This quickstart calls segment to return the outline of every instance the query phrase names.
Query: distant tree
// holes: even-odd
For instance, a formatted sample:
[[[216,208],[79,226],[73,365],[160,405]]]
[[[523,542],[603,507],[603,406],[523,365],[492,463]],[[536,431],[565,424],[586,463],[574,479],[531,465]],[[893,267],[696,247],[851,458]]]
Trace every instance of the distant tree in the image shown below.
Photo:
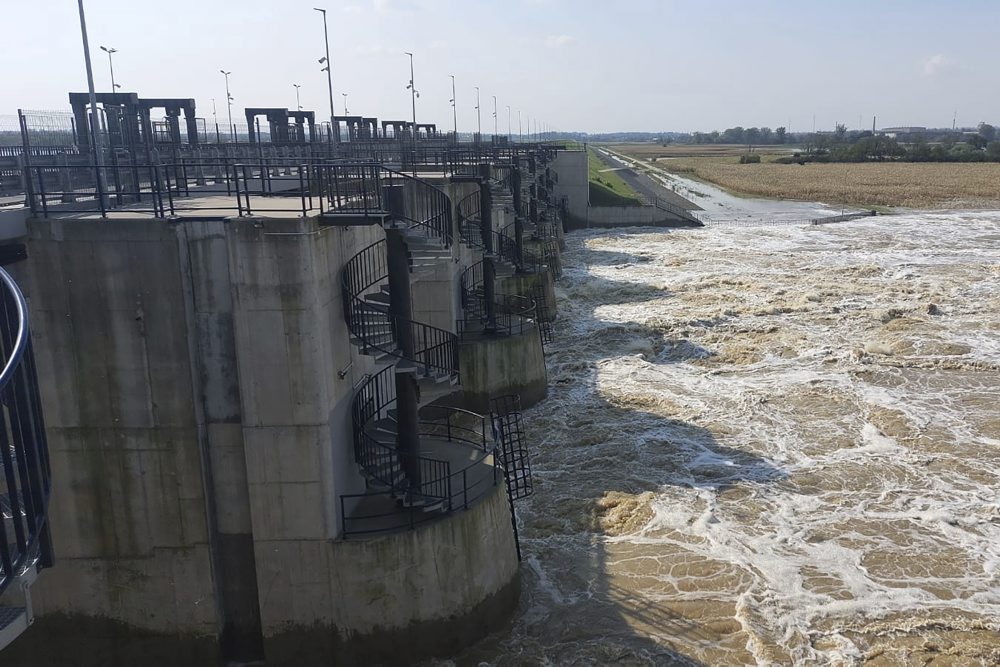
[[[759,142],[762,144],[769,144],[773,143],[773,132],[771,128],[767,127],[760,128],[760,133]]]
[[[837,143],[842,143],[845,141],[847,133],[847,128],[845,124],[838,123],[835,127],[834,134],[834,138]]]
[[[740,144],[745,143],[745,129],[741,126],[738,126],[726,129],[722,133],[720,139],[720,143],[729,143]]]
[[[972,135],[968,135],[966,138],[967,143],[971,146],[976,149],[982,149],[986,147],[988,143],[989,143],[987,139],[980,134],[976,134]]]
[[[996,137],[996,130],[994,126],[986,123],[979,123],[978,130],[979,136],[983,138],[988,143],[993,141]]]
[[[992,141],[987,145],[986,150],[986,154],[989,159],[993,161],[1000,161],[1000,141]]]
[[[785,126],[781,126],[775,129],[774,136],[775,142],[783,145],[786,141],[786,137],[787,131]]]
[[[753,146],[759,144],[761,134],[759,128],[755,127],[747,129],[744,133],[744,137],[748,147],[748,151],[752,151]]]
[[[918,137],[910,147],[907,152],[907,159],[912,161],[921,162],[929,161],[933,159],[931,148],[923,137]]]

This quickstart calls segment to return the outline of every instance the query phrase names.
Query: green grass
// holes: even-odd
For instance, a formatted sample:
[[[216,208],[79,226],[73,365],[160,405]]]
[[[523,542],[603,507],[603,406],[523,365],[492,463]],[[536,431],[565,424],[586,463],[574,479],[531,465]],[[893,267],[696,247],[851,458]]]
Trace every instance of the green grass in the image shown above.
[[[613,170],[609,170],[609,166],[597,155],[593,149],[588,147],[588,159],[591,205],[600,206],[632,206],[641,204],[635,191]]]

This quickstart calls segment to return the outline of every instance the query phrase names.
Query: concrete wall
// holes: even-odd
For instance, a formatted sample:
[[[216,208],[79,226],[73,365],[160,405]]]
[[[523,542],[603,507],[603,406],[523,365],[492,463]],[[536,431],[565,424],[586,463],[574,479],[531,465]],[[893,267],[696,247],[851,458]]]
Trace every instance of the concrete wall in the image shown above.
[[[586,218],[586,214],[589,203],[589,174],[587,154],[582,150],[559,150],[549,166],[558,176],[558,181],[554,183],[553,192],[555,202],[561,201],[563,197],[567,197],[568,211],[571,215],[580,218]]]
[[[503,337],[484,337],[461,342],[459,349],[461,376],[461,391],[459,401],[464,408],[479,412],[488,412],[490,399],[502,395],[514,393],[520,394],[522,408],[528,408],[541,400],[547,395],[547,381],[545,361],[540,337],[537,329],[533,326],[522,334]]]
[[[695,226],[694,224],[653,206],[604,206],[602,207],[588,207],[584,220],[576,220],[570,227],[656,226],[670,227],[687,226]]]
[[[294,665],[342,664],[349,665],[410,665],[421,656],[446,656],[477,639],[500,629],[516,606],[518,595],[517,562],[507,500],[501,484],[489,498],[465,512],[416,530],[372,540],[337,542],[287,540],[276,546],[270,569],[261,571],[262,578],[273,585],[267,604],[263,606],[269,664]]]
[[[214,650],[200,639],[213,638],[221,631],[212,569],[203,462],[191,369],[184,280],[180,267],[180,249],[174,229],[163,223],[113,221],[85,222],[32,221],[28,243],[30,260],[11,267],[29,300],[34,343],[54,479],[50,515],[58,566],[46,572],[32,588],[36,614],[70,620],[67,629],[87,635],[90,641],[69,647],[71,655],[91,649],[95,640],[118,641],[124,627],[159,631],[178,639],[174,657],[205,656]],[[44,629],[36,629],[19,640],[20,649],[51,648]]]
[[[374,365],[351,344],[343,317],[340,274],[346,260],[384,234],[379,227],[320,227],[315,219],[254,219],[215,222],[105,221],[31,222],[27,262],[17,265],[16,276],[28,296],[55,478],[52,517],[58,564],[34,586],[40,627],[19,640],[17,658],[37,664],[205,664],[265,644],[268,663],[297,665],[297,656],[356,656],[362,648],[409,660],[420,651],[452,650],[497,627],[516,604],[516,557],[503,488],[475,508],[413,531],[362,542],[339,541],[339,495],[365,490],[351,447],[350,405],[355,386]],[[420,285],[444,289],[456,270],[446,265],[439,280],[416,282],[414,298],[427,299]]]

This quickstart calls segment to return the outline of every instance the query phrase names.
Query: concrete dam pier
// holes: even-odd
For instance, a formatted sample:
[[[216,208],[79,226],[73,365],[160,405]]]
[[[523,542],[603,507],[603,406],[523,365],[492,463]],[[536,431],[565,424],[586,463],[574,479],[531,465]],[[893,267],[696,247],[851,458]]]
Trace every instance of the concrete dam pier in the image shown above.
[[[28,259],[9,265],[29,304],[53,477],[49,522],[59,558],[32,588],[34,626],[3,651],[12,664],[209,664],[216,662],[287,664],[405,664],[421,656],[446,655],[502,627],[517,604],[519,552],[513,518],[516,499],[531,492],[529,445],[522,440],[519,412],[547,395],[543,347],[556,316],[553,287],[563,229],[549,165],[558,151],[543,146],[507,150],[457,170],[407,174],[382,165],[312,165],[307,190],[260,199],[251,215],[217,215],[218,199],[191,193],[184,204],[190,215],[156,216],[119,207],[103,216],[48,202],[46,215],[28,215],[25,237],[12,239]],[[324,204],[304,213],[266,210],[310,196]],[[261,164],[258,181],[278,177]]]
[[[341,116],[335,132],[317,130],[313,112],[247,108],[248,125],[263,114],[270,130],[211,144],[198,134],[193,100],[146,99],[129,92],[98,95],[108,119],[105,134],[92,144],[73,129],[73,147],[39,145],[31,117],[22,115],[23,146],[10,152],[25,204],[0,211],[0,259],[10,273],[8,333],[0,342],[8,355],[4,381],[21,399],[5,418],[35,426],[9,461],[0,456],[0,497],[8,499],[3,530],[17,538],[0,556],[0,645],[4,664],[406,664],[425,657],[450,655],[504,626],[518,603],[520,554],[515,513],[518,500],[532,493],[530,453],[520,414],[549,393],[544,352],[557,330],[555,287],[567,224],[589,212],[586,153],[554,144],[513,142],[508,136],[465,143],[428,125]],[[86,123],[85,97],[73,93],[74,129]],[[161,105],[169,113],[165,130],[150,122],[149,109]]]

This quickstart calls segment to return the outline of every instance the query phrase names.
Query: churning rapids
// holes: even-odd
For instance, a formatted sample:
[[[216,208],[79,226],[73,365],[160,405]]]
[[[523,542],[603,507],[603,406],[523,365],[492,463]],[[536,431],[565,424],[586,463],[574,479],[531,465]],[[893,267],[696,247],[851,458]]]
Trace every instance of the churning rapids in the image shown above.
[[[650,230],[575,232],[568,237],[555,340],[549,350],[550,398],[526,413],[536,493],[518,506],[524,559],[522,603],[510,630],[445,663],[506,665],[817,664],[999,664],[1000,650],[1000,212],[924,212],[820,226],[783,225],[674,231]]]

